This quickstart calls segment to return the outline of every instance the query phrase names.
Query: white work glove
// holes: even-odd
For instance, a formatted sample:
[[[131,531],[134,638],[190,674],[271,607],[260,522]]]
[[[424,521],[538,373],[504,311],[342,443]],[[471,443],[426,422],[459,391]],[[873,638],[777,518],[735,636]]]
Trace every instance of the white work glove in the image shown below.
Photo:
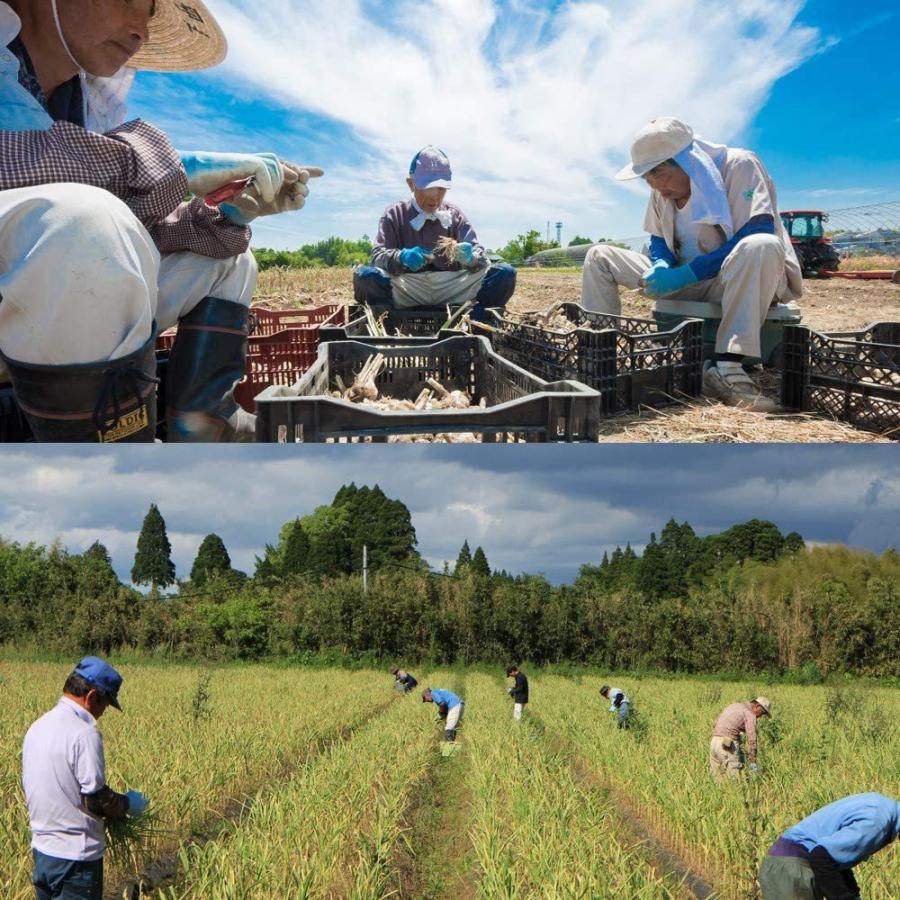
[[[187,176],[189,190],[198,197],[203,197],[232,182],[251,178],[263,201],[272,202],[281,188],[284,180],[284,170],[278,157],[272,153],[245,154],[192,151],[179,151],[181,162]]]
[[[284,177],[282,187],[271,201],[266,201],[254,182],[234,198],[219,205],[220,209],[227,218],[235,224],[246,225],[258,217],[299,210],[304,206],[309,193],[308,183],[310,178],[319,178],[325,173],[321,168],[312,166],[301,166],[284,160],[280,160]]]

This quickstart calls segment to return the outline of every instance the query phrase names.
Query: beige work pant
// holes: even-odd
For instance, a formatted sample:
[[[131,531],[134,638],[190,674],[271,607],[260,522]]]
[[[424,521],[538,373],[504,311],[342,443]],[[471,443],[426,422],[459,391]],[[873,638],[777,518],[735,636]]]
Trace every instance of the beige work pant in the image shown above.
[[[395,305],[400,308],[406,308],[456,306],[476,297],[488,272],[488,266],[477,270],[433,271],[417,273],[405,273],[391,277],[392,294]]]
[[[783,243],[773,235],[758,234],[742,239],[725,260],[717,277],[692,284],[681,290],[664,296],[666,300],[706,301],[713,305],[710,315],[721,319],[716,342],[716,352],[740,354],[752,357],[761,357],[760,332],[772,302],[787,295],[788,287],[785,269],[785,251]],[[609,314],[621,315],[621,305],[618,288],[638,289],[640,280],[652,264],[649,258],[635,251],[598,244],[590,249],[585,257],[581,302],[587,309]]]
[[[0,191],[0,351],[11,359],[35,364],[62,365],[114,359],[128,355],[146,343],[155,319],[159,332],[177,323],[178,319],[190,311],[206,296],[250,305],[258,272],[251,252],[222,261],[183,251],[161,257],[148,232],[122,201],[100,188],[74,184],[56,184]],[[6,375],[0,362],[0,381]]]
[[[518,721],[522,720],[524,708],[524,704],[520,703],[514,703],[514,720]]]
[[[710,752],[709,759],[711,775],[717,780],[721,780],[738,776],[744,767],[743,756],[738,740],[726,737],[713,736],[710,743]]]

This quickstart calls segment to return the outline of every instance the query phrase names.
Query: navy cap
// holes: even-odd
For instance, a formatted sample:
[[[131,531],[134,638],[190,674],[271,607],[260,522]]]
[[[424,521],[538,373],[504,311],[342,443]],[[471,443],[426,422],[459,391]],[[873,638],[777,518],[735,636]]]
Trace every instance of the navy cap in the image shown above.
[[[451,185],[452,174],[449,160],[444,152],[436,147],[429,145],[418,152],[411,162],[409,173],[418,189],[423,190],[431,188],[442,188],[449,189]]]
[[[83,678],[107,698],[112,706],[121,711],[117,696],[123,681],[122,676],[110,665],[100,658],[93,656],[89,656],[81,660],[77,665],[74,672]]]

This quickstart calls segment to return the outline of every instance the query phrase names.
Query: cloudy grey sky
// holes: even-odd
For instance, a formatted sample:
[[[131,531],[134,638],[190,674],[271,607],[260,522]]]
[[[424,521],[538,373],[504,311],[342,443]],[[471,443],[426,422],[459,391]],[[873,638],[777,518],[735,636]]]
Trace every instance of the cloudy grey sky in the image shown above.
[[[37,445],[26,449],[0,448],[0,503],[4,512],[0,534],[9,541],[49,543],[55,538],[77,553],[99,538],[109,549],[120,577],[128,581],[137,534],[150,503],[156,502],[165,518],[179,577],[187,577],[201,539],[212,531],[222,536],[236,566],[252,573],[255,554],[275,539],[282,523],[329,502],[342,483],[379,484],[389,496],[403,500],[412,512],[422,554],[435,567],[455,557],[464,539],[483,546],[492,566],[515,572],[542,572],[556,582],[572,578],[582,562],[598,562],[604,551],[629,541],[638,548],[671,517],[689,521],[700,534],[708,534],[753,517],[772,519],[785,531],[798,530],[811,542],[843,542],[877,551],[900,544],[900,457],[895,446],[665,446],[421,447],[379,446],[277,447],[273,445],[237,447],[135,447],[62,449]]]

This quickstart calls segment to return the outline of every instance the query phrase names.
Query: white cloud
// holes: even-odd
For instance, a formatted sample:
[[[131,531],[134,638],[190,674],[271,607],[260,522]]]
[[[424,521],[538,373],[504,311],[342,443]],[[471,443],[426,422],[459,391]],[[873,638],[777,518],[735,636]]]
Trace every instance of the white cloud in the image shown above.
[[[487,244],[495,246],[529,225],[542,229],[546,220],[564,220],[567,235],[634,232],[644,195],[613,186],[608,175],[624,162],[633,132],[655,115],[672,114],[690,121],[700,133],[718,140],[736,140],[765,102],[774,82],[820,49],[819,32],[796,22],[803,0],[647,0],[634,4],[570,0],[549,11],[544,4],[482,0],[428,0],[388,4],[325,0],[220,0],[211,4],[230,39],[230,56],[218,77],[244,96],[259,95],[284,106],[333,120],[347,128],[370,158],[362,168],[331,168],[326,181],[313,187],[324,198],[318,220],[312,199],[303,230],[344,222],[348,233],[372,232],[382,207],[405,190],[402,179],[412,152],[431,141],[447,149],[455,168],[453,197],[469,214]],[[345,204],[337,219],[324,199]],[[313,160],[328,168],[330,159]]]

